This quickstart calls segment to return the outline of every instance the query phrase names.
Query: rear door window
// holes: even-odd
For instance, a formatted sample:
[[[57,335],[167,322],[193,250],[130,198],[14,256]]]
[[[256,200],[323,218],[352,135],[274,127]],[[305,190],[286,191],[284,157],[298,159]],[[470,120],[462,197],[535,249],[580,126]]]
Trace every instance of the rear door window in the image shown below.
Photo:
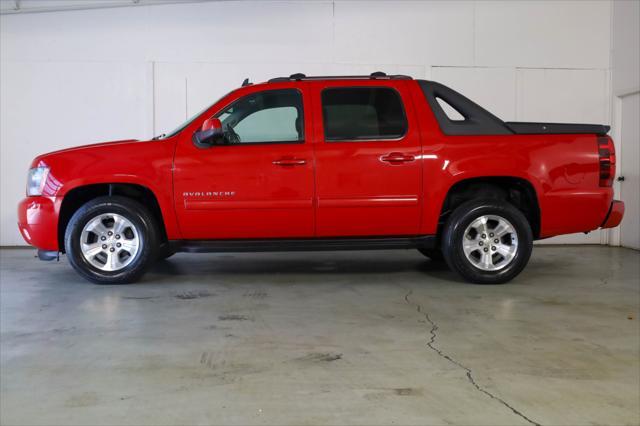
[[[325,141],[356,141],[390,139],[400,139],[407,131],[407,122],[401,98],[397,91],[391,88],[383,87],[357,87],[353,88],[327,88],[321,92]]]

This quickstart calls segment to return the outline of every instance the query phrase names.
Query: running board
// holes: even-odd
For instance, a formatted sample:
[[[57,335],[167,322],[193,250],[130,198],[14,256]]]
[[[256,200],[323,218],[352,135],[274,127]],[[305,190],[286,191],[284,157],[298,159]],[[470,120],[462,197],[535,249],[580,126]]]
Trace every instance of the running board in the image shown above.
[[[263,252],[286,251],[323,251],[346,250],[372,250],[397,249],[434,248],[436,244],[436,237],[432,235],[425,236],[405,237],[348,238],[324,238],[302,239],[265,239],[259,240],[253,239],[231,240],[176,240],[168,242],[176,251],[196,253],[219,252]]]

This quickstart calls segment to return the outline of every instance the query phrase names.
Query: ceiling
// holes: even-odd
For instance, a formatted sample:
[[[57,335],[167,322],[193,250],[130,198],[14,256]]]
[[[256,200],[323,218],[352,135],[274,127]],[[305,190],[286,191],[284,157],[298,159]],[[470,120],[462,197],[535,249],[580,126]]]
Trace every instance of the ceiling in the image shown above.
[[[183,3],[190,3],[210,1],[235,1],[233,0],[85,0],[81,1],[75,0],[0,0],[0,15],[32,13],[53,12],[93,9],[98,9],[120,7],[133,7],[155,5]]]

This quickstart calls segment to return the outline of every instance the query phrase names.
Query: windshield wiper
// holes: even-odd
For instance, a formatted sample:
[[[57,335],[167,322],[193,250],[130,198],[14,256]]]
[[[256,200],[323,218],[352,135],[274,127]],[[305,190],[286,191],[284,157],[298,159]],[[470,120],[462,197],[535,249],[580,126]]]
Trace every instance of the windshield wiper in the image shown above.
[[[162,134],[161,134],[152,138],[152,140],[158,140],[163,138],[167,135],[164,133]]]

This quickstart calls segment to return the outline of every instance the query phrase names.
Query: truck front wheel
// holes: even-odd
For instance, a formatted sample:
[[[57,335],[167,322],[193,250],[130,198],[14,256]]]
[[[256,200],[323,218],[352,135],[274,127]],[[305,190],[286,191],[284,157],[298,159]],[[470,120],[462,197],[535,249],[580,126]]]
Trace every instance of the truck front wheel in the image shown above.
[[[508,202],[498,199],[480,199],[465,202],[455,209],[445,225],[442,244],[443,254],[449,267],[468,281],[480,284],[501,284],[509,281],[519,274],[526,265],[531,255],[533,239],[530,225],[523,213]]]
[[[77,210],[68,223],[65,234],[65,248],[70,264],[85,279],[98,284],[124,284],[133,282],[140,278],[157,255],[158,239],[158,231],[152,216],[144,206],[134,200],[125,197],[114,196],[94,198]]]

